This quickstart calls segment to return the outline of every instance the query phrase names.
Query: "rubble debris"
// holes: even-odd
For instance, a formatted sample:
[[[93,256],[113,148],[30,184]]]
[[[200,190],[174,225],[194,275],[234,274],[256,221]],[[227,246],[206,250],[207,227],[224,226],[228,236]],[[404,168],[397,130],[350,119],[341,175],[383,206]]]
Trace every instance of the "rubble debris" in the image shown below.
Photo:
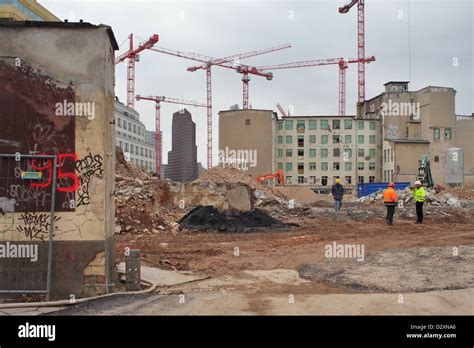
[[[181,227],[187,229],[197,229],[202,231],[213,230],[220,232],[250,232],[266,230],[284,229],[298,225],[284,223],[271,217],[260,209],[255,209],[251,211],[244,212],[234,211],[220,211],[211,206],[198,206],[192,210],[178,222]]]

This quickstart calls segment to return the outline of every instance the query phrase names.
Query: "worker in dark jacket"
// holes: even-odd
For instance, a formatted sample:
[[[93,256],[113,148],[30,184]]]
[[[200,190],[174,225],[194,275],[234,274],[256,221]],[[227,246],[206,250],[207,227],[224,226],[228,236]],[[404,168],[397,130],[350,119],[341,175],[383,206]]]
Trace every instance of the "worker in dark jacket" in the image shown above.
[[[332,193],[334,200],[334,207],[336,212],[337,212],[341,209],[342,205],[342,201],[344,194],[344,187],[340,184],[340,180],[341,179],[337,178],[334,185],[332,187]]]
[[[393,225],[393,220],[395,209],[395,208],[398,204],[398,198],[394,182],[390,182],[387,189],[383,191],[384,200],[384,204],[387,208],[387,212],[386,219],[388,225]]]

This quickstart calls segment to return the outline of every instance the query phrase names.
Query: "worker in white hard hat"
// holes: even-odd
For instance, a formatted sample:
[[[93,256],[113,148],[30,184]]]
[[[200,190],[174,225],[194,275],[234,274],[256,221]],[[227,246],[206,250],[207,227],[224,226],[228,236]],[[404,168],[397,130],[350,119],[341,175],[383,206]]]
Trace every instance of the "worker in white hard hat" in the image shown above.
[[[413,199],[415,200],[417,219],[416,224],[422,224],[423,222],[423,205],[426,199],[426,193],[422,185],[421,181],[418,180],[414,182],[413,195]]]
[[[342,201],[344,194],[344,188],[341,184],[340,182],[341,182],[339,178],[337,178],[334,185],[332,186],[332,190],[331,190],[334,200],[334,207],[336,212],[340,211],[340,210],[342,206]]]

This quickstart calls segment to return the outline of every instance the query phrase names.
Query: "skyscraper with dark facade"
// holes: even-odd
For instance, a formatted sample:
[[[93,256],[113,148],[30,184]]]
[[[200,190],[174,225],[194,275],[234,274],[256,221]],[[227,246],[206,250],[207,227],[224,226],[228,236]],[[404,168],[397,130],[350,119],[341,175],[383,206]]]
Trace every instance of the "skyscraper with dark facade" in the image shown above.
[[[165,177],[174,181],[182,182],[187,181],[192,181],[198,177],[197,153],[196,138],[196,126],[192,119],[191,115],[187,109],[183,109],[173,114],[172,125],[172,149],[168,153],[168,163]]]

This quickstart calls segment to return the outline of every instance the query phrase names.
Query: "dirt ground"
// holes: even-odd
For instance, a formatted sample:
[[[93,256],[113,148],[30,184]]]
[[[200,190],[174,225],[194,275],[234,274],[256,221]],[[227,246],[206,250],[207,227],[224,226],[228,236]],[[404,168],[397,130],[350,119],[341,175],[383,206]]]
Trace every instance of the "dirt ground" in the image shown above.
[[[375,266],[385,265],[376,256],[382,251],[410,249],[411,257],[399,256],[396,265],[387,263],[387,267],[405,272],[416,266],[417,250],[421,248],[439,247],[445,255],[456,249],[462,255],[464,246],[474,246],[474,208],[453,209],[436,207],[427,209],[424,225],[414,225],[415,219],[396,214],[394,226],[387,226],[384,218],[385,208],[372,205],[346,204],[342,212],[335,214],[328,204],[321,203],[319,207],[282,216],[271,215],[285,222],[299,223],[299,227],[283,230],[252,233],[228,233],[185,231],[174,233],[142,234],[138,235],[124,234],[116,236],[117,261],[123,261],[123,250],[127,247],[140,249],[142,253],[142,264],[159,268],[187,271],[217,279],[231,278],[232,289],[249,289],[245,279],[257,276],[259,281],[251,286],[258,288],[259,293],[272,294],[335,294],[391,291],[368,282],[365,287],[345,286],[316,277],[305,281],[297,275],[303,265],[322,266],[329,260],[325,256],[325,247],[333,243],[364,245],[365,259],[376,259]],[[451,272],[459,272],[458,262],[463,262],[464,271],[472,270],[472,257],[455,262],[444,270],[447,278]],[[460,279],[460,285],[449,281],[444,289],[474,287],[472,277]],[[444,287],[421,287],[404,289],[409,292],[427,291]],[[436,256],[432,264],[425,262],[422,266],[436,268]],[[370,265],[366,265],[364,272],[371,273]],[[403,274],[394,274],[394,277],[403,277]],[[393,291],[404,290],[395,287]],[[197,282],[195,288],[201,287]]]

